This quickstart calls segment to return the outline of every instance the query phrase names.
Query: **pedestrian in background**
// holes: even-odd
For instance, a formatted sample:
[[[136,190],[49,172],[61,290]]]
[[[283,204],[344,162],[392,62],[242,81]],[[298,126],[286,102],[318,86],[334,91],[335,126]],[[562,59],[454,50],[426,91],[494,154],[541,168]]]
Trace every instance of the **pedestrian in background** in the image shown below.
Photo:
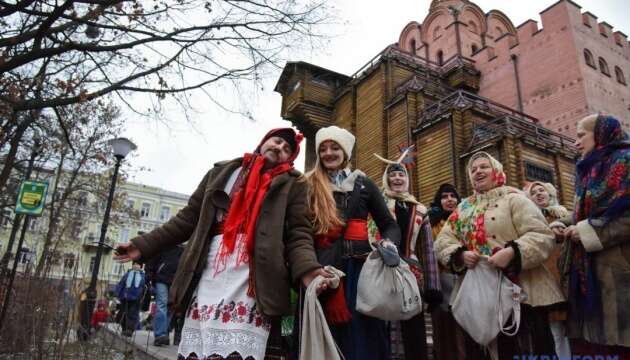
[[[169,325],[170,319],[173,315],[171,311],[170,315],[168,309],[169,290],[178,267],[179,260],[183,250],[183,246],[179,245],[160,253],[148,261],[145,266],[145,271],[155,300],[156,310],[153,320],[154,346],[170,345],[169,332]]]
[[[589,115],[578,122],[576,146],[582,155],[576,166],[576,198],[573,215],[559,221],[569,227],[555,230],[557,236],[564,241],[560,262],[561,283],[568,296],[568,329],[572,353],[580,355],[603,356],[608,355],[617,356],[621,359],[630,359],[630,307],[628,303],[630,296],[630,139],[618,120],[610,116],[600,115]]]
[[[107,299],[102,299],[97,302],[97,307],[93,313],[91,319],[91,327],[94,331],[98,331],[101,327],[103,323],[107,322],[109,316],[109,312],[107,309]]]
[[[140,303],[145,292],[145,275],[142,269],[142,264],[138,262],[134,261],[131,268],[123,277],[119,282],[117,286],[116,293],[120,303],[120,311],[122,312],[120,318],[122,329],[122,334],[127,337],[131,337],[138,324],[140,308]]]

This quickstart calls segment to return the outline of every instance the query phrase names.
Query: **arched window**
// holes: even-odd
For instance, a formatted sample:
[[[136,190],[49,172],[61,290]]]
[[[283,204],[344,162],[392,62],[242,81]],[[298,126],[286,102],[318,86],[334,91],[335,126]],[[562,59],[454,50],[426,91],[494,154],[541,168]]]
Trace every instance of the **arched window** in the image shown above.
[[[471,47],[471,54],[474,55],[479,51],[477,50],[479,50],[477,45],[476,44],[472,44]]]
[[[468,24],[469,30],[473,33],[477,34],[478,32],[477,26],[472,20],[468,22]]]
[[[412,54],[416,55],[416,41],[415,39],[411,39],[410,43],[409,47],[410,46],[411,53],[414,53]]]
[[[586,64],[591,67],[596,68],[593,55],[592,54],[588,49],[584,49],[584,56]]]
[[[610,72],[607,64],[605,60],[601,57],[598,58],[600,59],[598,59],[600,71],[604,74],[608,76],[610,76]]]
[[[440,37],[441,28],[438,26],[434,29],[433,34],[433,40],[435,40]]]
[[[444,61],[443,55],[443,51],[441,50],[440,49],[437,53],[436,60],[439,66],[443,65]]]
[[[621,84],[626,85],[626,82],[624,74],[622,70],[617,66],[615,66],[615,72],[617,81]]]
[[[495,29],[496,35],[498,36],[496,36],[497,38],[502,36],[504,32],[503,32],[502,28],[497,26]]]

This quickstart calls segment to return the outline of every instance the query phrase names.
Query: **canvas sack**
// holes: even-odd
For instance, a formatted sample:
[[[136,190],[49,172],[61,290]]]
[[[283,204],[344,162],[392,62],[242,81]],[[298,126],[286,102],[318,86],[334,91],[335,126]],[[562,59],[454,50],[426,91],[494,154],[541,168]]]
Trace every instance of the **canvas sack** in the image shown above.
[[[509,336],[515,335],[518,331],[520,325],[521,311],[520,303],[526,299],[526,295],[521,288],[505,277],[501,271],[489,264],[487,255],[482,257],[473,269],[468,269],[465,275],[460,288],[452,304],[453,316],[461,327],[479,344],[487,346],[497,337],[500,332]]]
[[[405,261],[391,262],[389,253],[378,248],[372,251],[367,258],[359,275],[356,305],[356,310],[362,314],[383,320],[390,321],[408,320],[422,311],[422,302],[416,278]],[[385,254],[389,267],[384,261],[381,253]]]

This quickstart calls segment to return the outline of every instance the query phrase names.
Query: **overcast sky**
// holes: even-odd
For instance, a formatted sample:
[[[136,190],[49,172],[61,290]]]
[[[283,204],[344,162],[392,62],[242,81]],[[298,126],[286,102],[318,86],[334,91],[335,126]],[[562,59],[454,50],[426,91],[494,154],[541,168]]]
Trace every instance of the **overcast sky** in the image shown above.
[[[255,122],[221,110],[201,95],[194,95],[197,111],[192,117],[192,122],[188,122],[178,108],[165,109],[166,124],[145,119],[126,111],[127,130],[125,134],[138,145],[138,150],[127,159],[132,167],[146,169],[133,171],[129,180],[187,194],[192,193],[207,170],[217,161],[234,158],[254,149],[261,137],[271,128],[291,125],[280,118],[281,96],[273,91],[279,72],[268,79],[263,89],[238,93],[227,86],[220,89],[223,101],[231,108],[251,111]],[[344,74],[351,75],[388,45],[397,42],[400,32],[409,21],[422,22],[428,11],[430,0],[334,0],[342,26],[335,30],[338,35],[331,39],[327,47],[316,52],[296,54],[288,61],[306,61]],[[537,20],[542,27],[539,12],[554,4],[556,0],[507,1],[503,0],[476,0],[476,4],[485,12],[496,9],[505,13],[517,26],[528,19]],[[630,35],[630,3],[626,0],[575,0],[585,10],[597,15],[599,21],[605,21],[624,33]],[[303,153],[296,164],[298,168],[303,168]]]

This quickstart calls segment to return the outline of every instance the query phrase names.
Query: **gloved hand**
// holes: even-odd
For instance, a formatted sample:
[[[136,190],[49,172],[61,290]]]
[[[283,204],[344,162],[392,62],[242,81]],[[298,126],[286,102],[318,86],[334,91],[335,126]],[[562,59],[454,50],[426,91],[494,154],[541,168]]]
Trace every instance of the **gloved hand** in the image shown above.
[[[390,267],[397,267],[400,263],[400,257],[397,250],[396,246],[388,240],[383,240],[375,244],[376,248],[383,260],[386,265]]]

